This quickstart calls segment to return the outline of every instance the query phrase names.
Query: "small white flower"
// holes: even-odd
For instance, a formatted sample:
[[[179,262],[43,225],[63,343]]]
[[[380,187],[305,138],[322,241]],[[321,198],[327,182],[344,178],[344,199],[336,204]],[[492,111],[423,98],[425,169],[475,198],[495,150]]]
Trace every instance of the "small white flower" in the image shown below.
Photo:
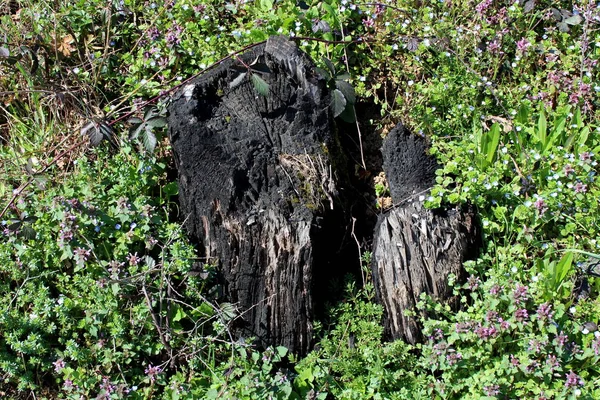
[[[517,273],[518,271],[517,267],[513,266],[511,269],[512,274],[513,273]]]
[[[569,311],[571,314],[575,314],[576,312],[576,307],[571,307],[570,306]]]

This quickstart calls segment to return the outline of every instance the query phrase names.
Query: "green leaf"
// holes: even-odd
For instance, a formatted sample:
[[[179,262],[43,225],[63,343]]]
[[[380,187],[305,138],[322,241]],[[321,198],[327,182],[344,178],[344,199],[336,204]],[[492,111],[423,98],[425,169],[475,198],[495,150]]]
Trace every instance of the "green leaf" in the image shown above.
[[[570,25],[579,25],[583,20],[583,18],[579,15],[574,15],[564,20],[563,23]]]
[[[241,84],[244,80],[247,75],[247,72],[242,72],[244,73],[240,73],[229,85],[230,89],[233,89]]]
[[[146,124],[151,127],[156,128],[161,128],[166,126],[167,122],[166,118],[156,116],[146,121]]]
[[[334,118],[339,116],[344,110],[346,106],[346,100],[343,94],[339,89],[335,89],[332,94],[331,106],[333,111],[334,117]]]
[[[269,92],[269,84],[262,79],[259,75],[255,74],[251,74],[250,77],[256,91],[261,95],[265,97],[268,96]]]
[[[336,80],[336,86],[343,94],[348,104],[355,104],[356,100],[355,92],[354,89],[351,84],[345,81],[341,80]]]
[[[80,132],[84,136],[88,136],[91,145],[94,146],[98,145],[104,138],[104,134],[100,129],[100,124],[93,121],[91,121],[82,128]]]
[[[538,120],[537,133],[537,137],[542,147],[542,152],[546,149],[547,145],[547,122],[544,110],[542,109],[539,116]]]
[[[174,315],[172,319],[173,322],[177,322],[187,317],[187,315],[184,311],[181,306],[177,305],[174,305],[175,311]]]
[[[286,347],[282,346],[278,346],[276,349],[278,354],[280,357],[284,357],[287,354],[288,350]]]
[[[143,130],[143,139],[142,137],[144,147],[149,153],[153,153],[157,143],[157,140],[155,135],[151,130],[150,128],[147,128]]]
[[[336,75],[335,67],[332,62],[332,61],[327,58],[324,57],[323,60],[325,64],[326,65],[331,77],[335,77]]]

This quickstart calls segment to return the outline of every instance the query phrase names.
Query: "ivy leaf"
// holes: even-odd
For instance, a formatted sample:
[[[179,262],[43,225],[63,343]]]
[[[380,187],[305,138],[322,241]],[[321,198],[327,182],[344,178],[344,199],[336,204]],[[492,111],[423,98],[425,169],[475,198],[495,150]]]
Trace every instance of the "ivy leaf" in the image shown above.
[[[143,135],[142,139],[144,147],[149,153],[153,153],[157,143],[157,140],[155,135],[152,131],[150,127],[147,127],[147,128],[143,130]]]
[[[333,92],[331,104],[332,110],[333,110],[334,118],[337,117],[343,112],[346,107],[347,102],[345,96],[344,98],[344,94],[338,89],[335,89]]]
[[[247,74],[247,72],[244,72],[240,74],[229,84],[230,89],[233,89],[241,84],[244,80]]]
[[[348,104],[355,104],[356,100],[355,92],[354,89],[351,84],[345,81],[341,80],[336,80],[336,87],[341,91],[345,98]]]
[[[269,84],[256,74],[251,74],[250,77],[256,91],[261,95],[266,97],[269,93]]]

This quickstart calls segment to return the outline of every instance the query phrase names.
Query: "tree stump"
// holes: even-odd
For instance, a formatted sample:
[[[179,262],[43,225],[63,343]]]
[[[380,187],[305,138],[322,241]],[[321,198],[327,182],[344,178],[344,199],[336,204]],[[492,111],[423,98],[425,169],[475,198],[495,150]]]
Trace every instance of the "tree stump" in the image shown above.
[[[465,278],[463,262],[475,254],[479,246],[479,235],[473,211],[469,209],[463,210],[459,207],[447,210],[430,210],[423,207],[422,200],[433,185],[437,164],[435,160],[427,155],[427,146],[424,139],[407,132],[401,125],[397,125],[386,138],[383,147],[383,166],[395,207],[379,217],[374,236],[373,261],[373,277],[378,299],[384,305],[386,331],[394,339],[402,339],[413,344],[424,339],[417,318],[404,315],[405,310],[414,311],[422,293],[430,294],[441,302],[449,301],[454,308],[458,306],[457,299],[452,299],[452,288],[448,286],[448,274],[454,274],[459,281]]]
[[[320,229],[321,222],[334,207],[336,186],[330,158],[335,155],[329,93],[324,80],[316,74],[312,61],[291,42],[282,37],[275,37],[234,59],[227,60],[215,69],[200,76],[177,92],[169,109],[169,132],[177,164],[180,202],[187,230],[197,243],[203,256],[216,263],[223,279],[225,295],[241,312],[235,331],[238,336],[256,338],[261,345],[281,344],[300,354],[308,352],[312,328],[313,299],[311,291],[316,245],[326,239]],[[268,93],[260,93],[265,89],[253,74],[268,84]]]

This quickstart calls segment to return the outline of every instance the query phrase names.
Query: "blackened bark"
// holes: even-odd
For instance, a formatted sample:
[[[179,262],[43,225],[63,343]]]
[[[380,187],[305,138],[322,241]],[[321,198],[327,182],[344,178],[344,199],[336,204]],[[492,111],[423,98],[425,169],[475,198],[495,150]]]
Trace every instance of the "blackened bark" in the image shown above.
[[[449,302],[452,307],[458,307],[457,299],[452,298],[452,289],[448,284],[448,275],[453,274],[459,282],[465,278],[463,262],[477,253],[479,242],[479,235],[473,209],[457,207],[445,210],[430,210],[423,207],[423,199],[434,183],[436,161],[426,154],[427,146],[424,139],[409,133],[400,125],[390,132],[384,143],[383,150],[384,168],[395,207],[380,216],[375,230],[373,254],[373,276],[378,298],[384,306],[386,331],[395,339],[401,338],[413,344],[424,339],[417,318],[405,315],[405,311],[419,312],[415,307],[422,293],[430,294],[440,302]]]
[[[313,301],[311,291],[315,253],[315,241],[323,240],[317,220],[321,221],[334,206],[336,189],[330,158],[336,147],[332,135],[332,121],[329,109],[330,98],[324,81],[316,73],[311,60],[292,43],[281,37],[276,37],[240,56],[240,60],[229,60],[182,88],[169,108],[169,132],[177,164],[181,206],[187,230],[199,245],[202,255],[217,263],[224,280],[227,298],[238,305],[241,315],[236,333],[240,336],[257,338],[262,345],[281,344],[298,353],[305,353],[309,349],[312,327]],[[269,84],[268,96],[261,96],[251,81],[251,74],[256,74]],[[249,72],[244,65],[252,67]]]

